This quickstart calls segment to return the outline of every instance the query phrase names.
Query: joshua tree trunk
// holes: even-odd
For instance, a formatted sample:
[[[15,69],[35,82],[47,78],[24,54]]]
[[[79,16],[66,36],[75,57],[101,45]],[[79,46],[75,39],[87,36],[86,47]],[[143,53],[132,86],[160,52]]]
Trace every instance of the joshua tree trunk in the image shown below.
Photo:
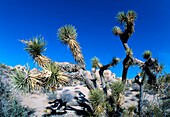
[[[108,69],[111,65],[112,64],[106,64],[108,65],[103,65],[105,66],[101,67],[99,71],[101,83],[102,83],[102,87],[105,94],[107,95],[107,89],[105,81],[103,74],[104,70]]]
[[[131,61],[131,60],[130,56],[126,55],[126,57],[123,61],[123,66],[122,79],[123,82],[126,83],[127,75],[130,64],[127,62]]]
[[[140,86],[140,90],[139,101],[139,108],[138,106],[139,110],[139,117],[142,117],[142,113],[143,99],[143,90],[144,86],[142,82],[141,82],[139,86]]]
[[[123,67],[122,78],[122,82],[126,83],[127,75],[129,67],[125,67],[123,64]]]
[[[104,75],[100,76],[100,78],[102,85],[103,90],[106,95],[107,95],[107,89],[105,81],[103,76]]]
[[[96,80],[97,82],[96,74],[95,76],[96,70],[96,68],[93,68],[95,69],[91,71],[91,75],[92,77],[91,81],[92,81],[95,88],[98,88],[97,84]]]
[[[91,79],[92,82],[95,88],[98,88],[97,83],[96,84],[97,79],[93,78],[95,79]]]
[[[135,77],[135,81],[140,87],[140,89],[139,94],[140,92],[139,99],[138,109],[139,113],[139,117],[142,117],[142,113],[143,99],[143,92],[144,86],[144,82],[146,78],[146,73],[144,72],[143,76],[141,81],[139,81],[140,77],[140,74],[139,74]]]

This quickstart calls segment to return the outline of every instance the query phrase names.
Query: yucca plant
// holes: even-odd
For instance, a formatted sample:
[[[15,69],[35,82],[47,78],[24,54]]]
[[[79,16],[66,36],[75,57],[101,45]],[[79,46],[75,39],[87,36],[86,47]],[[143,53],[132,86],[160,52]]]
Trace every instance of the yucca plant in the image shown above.
[[[94,114],[93,112],[94,116],[95,116],[99,117],[97,116],[104,114],[106,106],[106,98],[103,91],[101,89],[97,88],[98,89],[95,89],[91,91],[90,92],[89,99],[92,106],[94,110]]]
[[[82,54],[81,48],[79,44],[76,40],[77,36],[77,33],[75,27],[71,25],[66,25],[58,29],[58,37],[62,43],[67,45],[69,46],[73,56],[74,56],[75,61],[83,68],[85,68],[85,63],[84,58]]]
[[[149,59],[152,55],[151,51],[147,50],[143,53],[143,58],[145,59]]]
[[[113,26],[112,32],[117,36],[122,34],[123,33],[121,29],[119,28],[121,27],[116,26],[114,28]]]
[[[31,90],[37,89],[41,89],[42,85],[43,85],[42,78],[40,76],[42,75],[37,74],[39,75],[31,75],[29,67],[25,72],[19,71],[21,70],[16,70],[14,71],[14,75],[10,76],[12,77],[12,80],[14,84],[16,89],[19,90],[26,92],[31,92]]]
[[[127,13],[127,17],[128,21],[134,22],[134,21],[137,17],[137,15],[135,11],[131,10],[130,9]]]
[[[34,37],[28,40],[19,40],[23,43],[26,44],[25,50],[26,50],[37,64],[42,67],[46,67],[47,64],[50,63],[50,59],[45,56],[42,55],[43,52],[45,52],[46,48],[45,49],[46,43],[44,39],[44,37],[38,36],[36,37]]]
[[[121,24],[127,21],[127,17],[125,12],[120,12],[118,13],[116,18],[119,23]]]
[[[136,12],[135,12],[131,10],[130,9],[127,13],[123,12],[120,12],[118,13],[116,18],[119,23],[124,26],[124,30],[120,30],[122,29],[118,26],[114,26],[112,30],[113,34],[120,37],[120,39],[126,52],[126,56],[123,61],[123,65],[122,80],[124,82],[126,82],[126,79],[129,67],[132,65],[136,64],[140,65],[144,63],[143,62],[135,58],[136,59],[134,59],[132,50],[130,49],[127,43],[129,39],[132,35],[134,32],[134,22],[137,17]]]
[[[116,66],[120,61],[120,58],[114,57],[113,58],[111,64],[112,66]]]
[[[111,91],[111,95],[114,102],[116,104],[119,106],[123,105],[124,99],[124,94],[123,94],[125,90],[125,84],[123,82],[117,81],[118,82],[114,82],[110,85]]]
[[[58,65],[57,65],[53,63],[49,63],[45,69],[44,73],[45,71],[49,73],[49,76],[46,77],[44,84],[47,89],[55,89],[59,84],[64,85],[68,82],[68,76],[62,72],[61,71]]]
[[[96,68],[95,69],[99,67],[100,61],[97,57],[93,57],[91,60],[92,66],[92,68]]]

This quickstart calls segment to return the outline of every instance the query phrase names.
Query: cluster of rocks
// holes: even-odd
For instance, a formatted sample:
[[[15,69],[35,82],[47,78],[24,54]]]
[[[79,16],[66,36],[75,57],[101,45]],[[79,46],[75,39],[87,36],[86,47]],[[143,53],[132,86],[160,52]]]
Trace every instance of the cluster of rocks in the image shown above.
[[[82,76],[78,70],[79,69],[81,68],[77,65],[76,67],[76,64],[71,64],[67,62],[63,62],[61,63],[55,63],[58,64],[60,66],[61,70],[61,71],[65,71],[67,70],[66,74],[68,75],[69,79],[69,81],[68,86],[83,85],[84,83]],[[116,77],[116,74],[112,72],[110,71],[112,70],[105,70],[103,73],[104,78],[107,83],[111,83],[114,82],[123,80],[120,78],[122,77]],[[86,77],[91,80],[93,79],[92,76],[93,76],[91,71],[85,70],[83,70],[83,74]],[[21,71],[26,72],[26,67],[21,65],[17,65],[13,68],[11,67],[10,69],[14,69],[14,68]],[[99,68],[98,70],[96,70],[94,74],[97,79],[97,84],[99,85],[101,84],[99,72]],[[36,68],[33,68],[30,72],[32,75],[39,74],[41,71]],[[127,83],[130,87],[132,84],[133,80],[127,80]],[[131,88],[135,89],[139,87],[136,85]]]

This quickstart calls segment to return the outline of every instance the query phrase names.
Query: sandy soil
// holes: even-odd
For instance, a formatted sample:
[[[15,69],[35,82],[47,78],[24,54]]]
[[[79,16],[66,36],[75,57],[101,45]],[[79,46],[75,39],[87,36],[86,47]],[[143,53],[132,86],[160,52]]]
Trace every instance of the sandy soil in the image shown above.
[[[43,93],[35,93],[33,94],[23,94],[22,97],[22,104],[25,106],[27,106],[31,108],[35,109],[35,113],[34,113],[33,117],[42,117],[45,113],[44,111],[47,106],[49,106],[48,102],[51,101],[47,99],[47,95]],[[126,108],[132,105],[136,105],[135,106],[139,103],[137,103],[138,100],[136,96],[138,93],[139,92],[130,91],[130,90],[125,92],[125,102],[123,106],[124,107]],[[85,87],[82,85],[77,85],[73,87],[65,87],[61,90],[57,90],[56,93],[58,95],[62,93],[62,91],[67,90],[69,90],[73,92],[77,91],[81,91],[86,97],[87,99],[88,97],[89,90]],[[67,111],[69,112],[61,117],[68,116],[76,117],[77,115],[73,112],[71,111]],[[153,96],[147,95],[148,98],[146,99],[152,100],[153,98]]]

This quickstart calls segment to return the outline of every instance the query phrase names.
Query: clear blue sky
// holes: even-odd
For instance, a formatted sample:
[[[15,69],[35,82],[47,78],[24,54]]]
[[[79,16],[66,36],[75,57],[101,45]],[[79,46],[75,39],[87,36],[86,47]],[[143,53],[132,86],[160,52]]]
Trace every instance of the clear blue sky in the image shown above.
[[[91,57],[97,56],[103,64],[106,64],[115,56],[119,57],[123,60],[125,53],[120,41],[118,37],[114,36],[111,31],[113,27],[118,24],[115,18],[116,14],[120,11],[124,11],[133,10],[137,12],[138,16],[137,20],[135,24],[135,32],[129,40],[129,45],[133,50],[135,58],[136,57],[143,60],[142,57],[142,53],[146,50],[152,50],[153,56],[159,58],[159,61],[165,65],[165,71],[170,73],[170,9],[169,11],[170,4],[170,0],[0,0],[0,63],[4,63],[8,65],[14,66],[18,64],[24,65],[28,62],[33,67],[33,62],[26,51],[24,51],[24,45],[17,40],[22,39],[28,39],[34,36],[41,35],[45,37],[45,39],[48,43],[47,50],[44,54],[52,59],[52,60],[61,62],[64,61],[75,63],[69,49],[58,41],[56,34],[57,33],[57,29],[66,24],[70,24],[74,25],[77,29],[78,35],[77,39],[81,46],[82,50],[86,63],[87,69],[90,70],[91,68]],[[111,69],[111,70],[117,74],[117,76],[121,76],[122,70],[122,65],[120,62],[119,65]],[[134,67],[130,69],[128,76],[130,78],[134,77],[136,73],[140,70]]]

